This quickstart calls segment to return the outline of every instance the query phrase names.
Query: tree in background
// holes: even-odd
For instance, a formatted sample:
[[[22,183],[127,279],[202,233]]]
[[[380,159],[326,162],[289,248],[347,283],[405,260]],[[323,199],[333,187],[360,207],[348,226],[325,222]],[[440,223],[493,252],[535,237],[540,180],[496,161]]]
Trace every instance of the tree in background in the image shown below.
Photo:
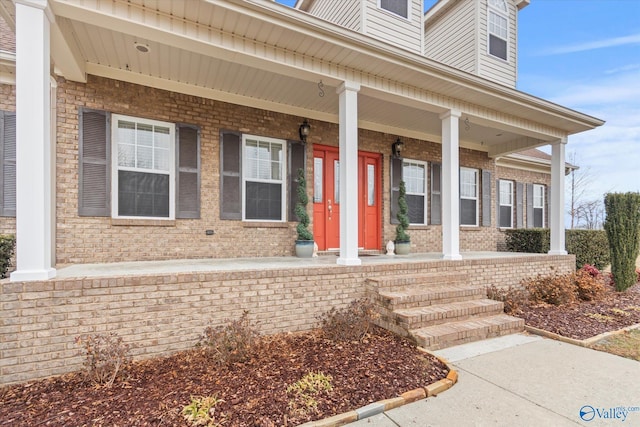
[[[608,238],[611,256],[611,269],[617,291],[624,291],[637,282],[637,276],[635,270],[636,261],[640,251],[640,193],[629,192],[627,193],[608,193],[605,198],[606,217],[604,227]]]
[[[576,167],[571,170],[569,178],[569,182],[566,188],[568,193],[567,202],[568,204],[567,208],[571,219],[570,228],[597,229],[602,229],[604,218],[604,207],[601,195],[595,195],[590,193],[591,188],[594,178],[591,172],[590,168],[582,169],[577,166],[576,153],[574,152],[571,157],[571,163]]]

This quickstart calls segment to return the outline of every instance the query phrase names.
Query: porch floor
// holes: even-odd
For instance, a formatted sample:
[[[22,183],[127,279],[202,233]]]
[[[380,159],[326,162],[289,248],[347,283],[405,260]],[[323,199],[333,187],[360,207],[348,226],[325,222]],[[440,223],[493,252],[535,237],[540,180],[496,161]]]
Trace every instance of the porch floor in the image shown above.
[[[144,261],[122,262],[91,264],[77,264],[58,268],[56,278],[66,279],[71,278],[138,275],[220,271],[262,270],[312,267],[336,265],[337,254],[326,254],[313,258],[281,257],[236,258],[228,259],[217,258],[164,260],[160,261]],[[367,253],[360,256],[363,265],[394,264],[420,262],[435,262],[442,261],[442,253],[418,253],[400,256],[390,256],[382,254],[371,254]],[[545,254],[539,254],[504,252],[461,252],[462,260],[506,258],[540,256],[545,256]]]

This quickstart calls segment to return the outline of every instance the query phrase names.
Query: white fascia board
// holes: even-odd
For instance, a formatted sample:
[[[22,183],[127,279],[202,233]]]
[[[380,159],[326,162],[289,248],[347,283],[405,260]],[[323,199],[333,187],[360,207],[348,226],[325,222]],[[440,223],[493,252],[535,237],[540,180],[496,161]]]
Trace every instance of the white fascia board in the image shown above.
[[[51,25],[51,56],[57,70],[68,80],[85,83],[87,82],[85,65],[85,61],[81,54],[79,49],[71,33],[63,22],[53,22]]]

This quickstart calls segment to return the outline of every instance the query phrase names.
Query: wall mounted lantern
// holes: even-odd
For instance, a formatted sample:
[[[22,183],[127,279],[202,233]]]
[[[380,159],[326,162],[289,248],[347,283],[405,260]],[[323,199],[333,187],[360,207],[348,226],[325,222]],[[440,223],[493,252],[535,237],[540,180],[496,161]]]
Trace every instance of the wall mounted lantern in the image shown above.
[[[398,137],[396,141],[392,144],[392,156],[395,158],[401,158],[401,153],[404,147],[404,143],[401,141],[399,137]]]
[[[299,127],[299,135],[302,142],[306,143],[308,135],[309,135],[311,127],[306,118],[305,118],[303,122]]]

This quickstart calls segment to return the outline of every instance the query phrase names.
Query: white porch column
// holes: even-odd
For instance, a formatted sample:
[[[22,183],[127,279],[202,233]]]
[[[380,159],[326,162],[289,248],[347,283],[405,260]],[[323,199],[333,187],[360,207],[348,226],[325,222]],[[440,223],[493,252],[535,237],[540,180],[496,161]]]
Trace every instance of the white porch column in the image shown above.
[[[564,209],[565,205],[564,199],[565,189],[565,150],[567,141],[566,138],[552,144],[551,184],[549,209],[550,243],[549,255],[566,255],[565,242]]]
[[[340,184],[340,254],[336,264],[345,265],[360,265],[361,261],[358,257],[358,126],[357,96],[361,86],[356,83],[346,81],[339,86],[337,90],[339,97],[339,138]]]
[[[460,227],[459,194],[459,120],[461,112],[454,110],[450,110],[440,115],[442,122],[442,189],[441,193],[442,201],[442,237],[443,259],[448,260],[459,260],[463,258],[460,253],[459,232]]]
[[[16,176],[17,186],[16,204],[17,270],[11,274],[11,281],[44,280],[54,277],[57,272],[53,267],[52,245],[54,222],[53,194],[51,183],[54,171],[52,165],[54,153],[51,138],[50,83],[50,24],[52,17],[46,0],[16,0],[16,113],[17,129]]]

